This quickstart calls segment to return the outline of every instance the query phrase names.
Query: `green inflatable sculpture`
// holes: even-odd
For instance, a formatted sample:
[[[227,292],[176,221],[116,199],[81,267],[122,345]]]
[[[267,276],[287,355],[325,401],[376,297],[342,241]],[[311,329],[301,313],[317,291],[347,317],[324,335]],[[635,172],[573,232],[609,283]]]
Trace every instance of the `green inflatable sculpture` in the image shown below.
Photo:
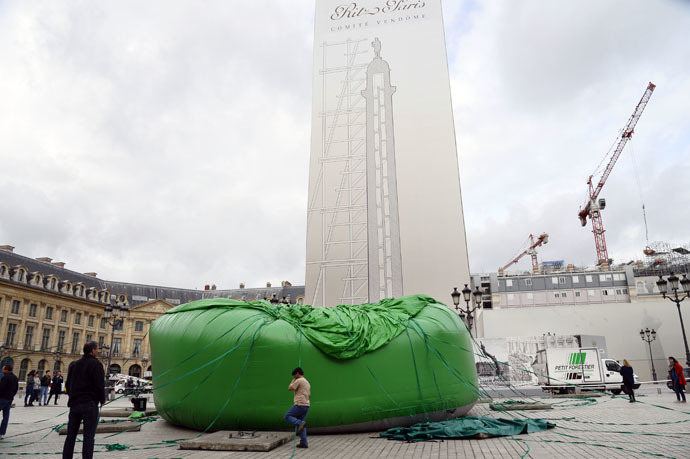
[[[290,430],[291,426],[283,420],[283,415],[292,404],[293,393],[288,391],[292,370],[300,365],[311,384],[311,407],[308,418],[310,433],[367,431],[451,418],[466,414],[477,399],[478,389],[471,336],[459,318],[443,304],[427,296],[414,295],[396,299],[387,299],[375,304],[345,305],[329,308],[292,305],[272,305],[266,301],[244,302],[226,299],[201,300],[175,307],[153,323],[150,332],[155,405],[160,415],[169,422],[204,431],[227,430]]]

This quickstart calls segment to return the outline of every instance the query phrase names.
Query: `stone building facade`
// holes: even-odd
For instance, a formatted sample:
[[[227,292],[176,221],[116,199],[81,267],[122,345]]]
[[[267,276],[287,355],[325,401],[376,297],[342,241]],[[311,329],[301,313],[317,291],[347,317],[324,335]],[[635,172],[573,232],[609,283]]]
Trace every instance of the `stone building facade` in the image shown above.
[[[34,259],[17,254],[12,246],[0,244],[0,357],[4,361],[11,361],[20,380],[24,380],[31,369],[41,372],[58,370],[65,371],[71,362],[81,357],[84,343],[91,340],[99,342],[101,360],[106,364],[112,344],[111,366],[110,372],[144,377],[152,370],[148,332],[151,323],[174,306],[203,298],[231,298],[248,301],[266,298],[295,304],[304,301],[304,286],[292,286],[287,280],[274,288],[269,282],[265,288],[246,288],[219,290],[210,287],[206,290],[183,289],[100,280],[95,273],[80,273],[66,269],[65,264],[46,257]],[[113,327],[113,317],[106,319],[105,308],[126,309],[128,314],[120,327]]]

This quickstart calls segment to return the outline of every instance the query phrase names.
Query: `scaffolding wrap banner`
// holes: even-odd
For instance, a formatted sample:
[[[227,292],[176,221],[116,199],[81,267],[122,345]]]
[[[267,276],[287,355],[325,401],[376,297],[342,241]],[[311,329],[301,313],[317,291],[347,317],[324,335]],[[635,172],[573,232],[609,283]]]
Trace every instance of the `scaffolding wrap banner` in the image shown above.
[[[463,281],[470,282],[443,23],[440,0],[367,0],[363,1],[319,0],[316,4],[313,86],[312,131],[308,202],[306,289],[305,303],[322,306],[371,302],[413,294],[426,294],[440,298],[447,297],[452,288]]]

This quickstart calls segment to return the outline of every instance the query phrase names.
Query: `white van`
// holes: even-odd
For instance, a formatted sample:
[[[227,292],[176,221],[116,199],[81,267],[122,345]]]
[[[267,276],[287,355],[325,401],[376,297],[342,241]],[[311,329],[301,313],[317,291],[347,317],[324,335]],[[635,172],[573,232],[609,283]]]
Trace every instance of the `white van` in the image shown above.
[[[531,365],[537,376],[539,383],[545,391],[564,393],[573,393],[576,388],[592,390],[608,390],[616,395],[622,392],[622,377],[619,372],[621,367],[619,363],[613,359],[601,358],[601,351],[596,348],[551,348],[538,351],[535,362]],[[635,385],[633,386],[636,390],[640,386],[638,376],[634,375]]]

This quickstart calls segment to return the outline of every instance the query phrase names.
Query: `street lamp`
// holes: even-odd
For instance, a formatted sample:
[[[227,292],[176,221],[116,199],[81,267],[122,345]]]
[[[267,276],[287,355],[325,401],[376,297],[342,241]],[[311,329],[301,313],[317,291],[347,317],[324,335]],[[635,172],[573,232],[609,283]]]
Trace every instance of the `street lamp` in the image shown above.
[[[676,304],[680,320],[680,323],[684,342],[686,357],[686,373],[690,365],[690,351],[684,326],[682,314],[680,308],[680,304],[682,301],[690,296],[690,279],[688,279],[686,274],[683,274],[683,278],[679,279],[672,271],[671,274],[668,278],[668,281],[663,279],[664,278],[660,275],[656,284],[664,299],[668,299]],[[678,292],[680,283],[685,296],[679,297]],[[668,284],[670,284],[673,294],[673,296],[667,296],[668,290]]]
[[[108,353],[108,363],[106,375],[106,379],[109,375],[111,370],[111,365],[113,349],[114,335],[116,330],[123,325],[127,316],[128,308],[126,305],[115,304],[114,306],[107,305],[104,312],[104,317],[107,323],[112,327],[110,347]]]
[[[649,327],[645,329],[640,331],[640,335],[641,339],[647,343],[649,347],[650,359],[653,379],[656,385],[657,377],[655,369],[652,352],[651,346],[651,342],[656,339],[656,331],[653,329],[650,331]]]
[[[475,291],[472,291],[467,284],[463,284],[466,286],[461,290],[463,299],[466,304],[465,308],[459,307],[461,293],[457,291],[457,287],[454,287],[454,290],[451,294],[455,308],[463,322],[466,316],[467,325],[471,335],[472,333],[473,315],[475,311],[482,307],[482,299],[483,293],[477,285]],[[470,306],[470,301],[473,300],[473,307]]]

